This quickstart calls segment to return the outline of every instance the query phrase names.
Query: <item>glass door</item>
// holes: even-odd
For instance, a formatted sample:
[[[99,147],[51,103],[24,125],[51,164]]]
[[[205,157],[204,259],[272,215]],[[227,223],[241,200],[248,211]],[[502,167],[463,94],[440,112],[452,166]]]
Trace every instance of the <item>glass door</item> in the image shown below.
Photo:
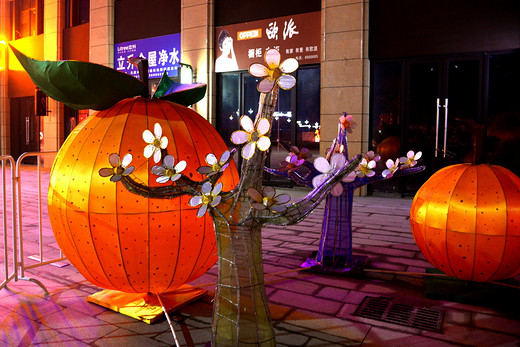
[[[372,104],[372,148],[382,156],[383,161],[405,155],[408,150],[422,151],[422,163],[427,169],[422,173],[372,185],[371,190],[413,195],[431,174],[445,166],[465,162],[479,161],[483,154],[484,134],[485,128],[483,120],[483,56],[467,56],[465,57],[447,57],[432,59],[417,59],[398,62],[382,63],[375,63],[374,70]]]

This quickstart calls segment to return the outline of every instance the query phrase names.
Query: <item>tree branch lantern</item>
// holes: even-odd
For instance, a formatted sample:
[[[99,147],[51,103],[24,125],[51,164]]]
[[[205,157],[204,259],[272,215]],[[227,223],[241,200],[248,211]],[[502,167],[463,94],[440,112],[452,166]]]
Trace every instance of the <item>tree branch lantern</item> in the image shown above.
[[[352,254],[352,222],[353,194],[356,189],[367,184],[395,177],[418,173],[424,170],[425,166],[413,167],[421,157],[421,153],[408,152],[408,156],[386,161],[387,169],[381,172],[375,172],[376,162],[381,158],[372,151],[362,155],[363,159],[355,170],[338,183],[326,197],[326,201],[319,247],[316,255],[307,259],[300,267],[310,267],[310,271],[360,276],[362,270],[367,264],[367,256],[356,256]],[[347,133],[352,133],[352,129],[356,127],[356,123],[352,121],[353,116],[343,113],[339,120],[337,137],[333,141],[331,148],[327,151],[326,158],[318,157],[313,164],[306,160],[311,157],[306,149],[301,150],[296,147],[281,143],[289,152],[289,156],[281,163],[281,169],[264,168],[269,173],[288,178],[299,184],[313,188],[318,185],[328,172],[348,161],[348,146]]]

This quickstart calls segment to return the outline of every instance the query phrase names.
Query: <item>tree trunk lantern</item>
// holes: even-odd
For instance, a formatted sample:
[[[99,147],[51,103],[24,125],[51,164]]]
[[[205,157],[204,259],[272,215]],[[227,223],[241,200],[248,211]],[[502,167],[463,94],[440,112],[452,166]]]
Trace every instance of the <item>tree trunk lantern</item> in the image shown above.
[[[48,206],[53,230],[59,245],[73,265],[91,282],[103,288],[140,293],[159,293],[171,291],[205,273],[217,260],[217,253],[213,222],[209,216],[197,219],[197,209],[188,207],[186,196],[160,200],[148,199],[131,193],[120,184],[113,184],[124,176],[124,170],[118,173],[116,168],[121,160],[127,171],[135,164],[135,169],[132,173],[139,182],[154,187],[162,186],[150,171],[154,164],[153,157],[147,160],[143,155],[143,129],[153,129],[155,123],[161,124],[162,135],[169,139],[168,148],[176,163],[183,159],[187,164],[183,174],[194,179],[203,178],[195,169],[205,163],[206,154],[213,151],[223,152],[228,149],[213,127],[197,113],[183,106],[162,100],[138,98],[126,99],[106,110],[95,113],[74,129],[58,153],[52,171],[49,191]],[[224,189],[231,189],[238,181],[238,173],[233,163],[223,176]],[[110,180],[97,174],[102,169],[112,176]],[[132,154],[132,161],[126,164],[126,153]],[[120,157],[113,156],[108,160],[110,153],[121,153]]]
[[[443,168],[430,177],[418,191],[413,201],[410,214],[411,229],[415,240],[426,259],[438,269],[450,276],[460,279],[480,282],[501,280],[520,273],[520,197],[520,179],[509,170],[499,166],[482,164],[478,165],[460,164]]]

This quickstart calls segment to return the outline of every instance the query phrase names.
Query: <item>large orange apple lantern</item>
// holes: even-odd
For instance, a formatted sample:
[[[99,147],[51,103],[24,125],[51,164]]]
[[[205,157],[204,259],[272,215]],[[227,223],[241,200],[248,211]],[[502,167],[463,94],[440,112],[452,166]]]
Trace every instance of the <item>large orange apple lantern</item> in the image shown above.
[[[75,109],[95,109],[100,111],[92,115],[74,129],[59,151],[52,168],[48,198],[49,217],[57,242],[67,257],[86,279],[100,287],[131,293],[162,293],[172,291],[206,272],[218,260],[213,220],[208,216],[197,218],[197,208],[188,206],[189,196],[166,195],[161,199],[149,199],[128,190],[120,184],[113,183],[131,172],[135,182],[158,190],[165,189],[166,179],[150,172],[154,166],[165,172],[173,161],[183,164],[182,181],[196,183],[204,178],[197,169],[206,165],[209,152],[218,155],[229,150],[216,130],[201,116],[185,106],[200,100],[205,92],[205,85],[177,85],[165,74],[152,98],[148,98],[147,82],[100,65],[74,61],[40,61],[29,58],[12,47],[13,51],[37,86],[51,97]],[[225,189],[233,189],[239,181],[235,163],[230,160],[227,170],[217,174]],[[158,152],[151,156],[142,151],[146,144],[144,129],[152,136],[168,138],[168,143],[162,143]],[[143,67],[139,58],[134,58],[137,67]]]
[[[410,214],[411,227],[414,238],[422,253],[430,263],[443,272],[459,279],[481,282],[505,279],[520,273],[520,179],[509,170],[499,166],[485,165],[459,164],[444,168],[435,173],[418,191],[413,201]]]
[[[211,217],[196,218],[197,210],[188,205],[188,198],[158,199],[149,199],[136,195],[97,174],[100,169],[111,166],[108,160],[110,153],[132,153],[134,163],[146,163],[135,169],[133,173],[139,181],[151,186],[160,186],[150,169],[154,165],[153,158],[145,159],[142,150],[144,142],[142,138],[143,129],[153,129],[155,123],[160,124],[164,136],[170,139],[167,150],[175,159],[182,158],[186,161],[186,168],[182,173],[192,178],[203,177],[195,170],[205,164],[205,156],[209,153],[222,153],[228,149],[214,128],[197,113],[183,106],[167,101],[137,97],[123,100],[107,110],[98,112],[88,118],[73,131],[58,153],[52,170],[49,193],[49,217],[58,243],[72,264],[91,282],[101,287],[127,292],[147,293],[159,293],[172,290],[202,275],[217,261],[217,255],[213,223]],[[238,175],[234,166],[232,170],[228,169],[222,178],[225,187],[230,189],[236,185]]]

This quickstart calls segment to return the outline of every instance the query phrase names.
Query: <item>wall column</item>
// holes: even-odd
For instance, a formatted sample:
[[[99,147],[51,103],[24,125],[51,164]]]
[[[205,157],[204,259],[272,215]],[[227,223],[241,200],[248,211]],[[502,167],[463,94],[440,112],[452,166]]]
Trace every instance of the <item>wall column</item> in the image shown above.
[[[195,110],[213,124],[215,124],[215,108],[216,100],[214,84],[215,78],[213,71],[214,58],[213,47],[214,23],[214,0],[181,0],[181,62],[189,64],[193,67],[194,71],[195,82],[204,83],[208,85],[206,96],[194,106]]]
[[[44,37],[43,54],[45,60],[60,60],[62,57],[62,34],[64,26],[65,4],[65,0],[46,0],[44,3]],[[48,97],[48,115],[40,118],[41,124],[40,126],[43,133],[43,142],[40,151],[54,151],[58,150],[63,142],[64,132],[64,110],[62,104]]]
[[[99,64],[113,68],[113,64],[114,30],[114,0],[90,0],[90,43],[89,58],[90,62]]]
[[[349,155],[352,156],[368,150],[369,127],[369,87],[368,34],[368,0],[322,0],[322,46],[321,69],[321,138],[320,151],[323,155],[337,134],[338,119],[342,112],[347,112],[354,116],[354,120],[358,125],[353,134],[349,134]]]

